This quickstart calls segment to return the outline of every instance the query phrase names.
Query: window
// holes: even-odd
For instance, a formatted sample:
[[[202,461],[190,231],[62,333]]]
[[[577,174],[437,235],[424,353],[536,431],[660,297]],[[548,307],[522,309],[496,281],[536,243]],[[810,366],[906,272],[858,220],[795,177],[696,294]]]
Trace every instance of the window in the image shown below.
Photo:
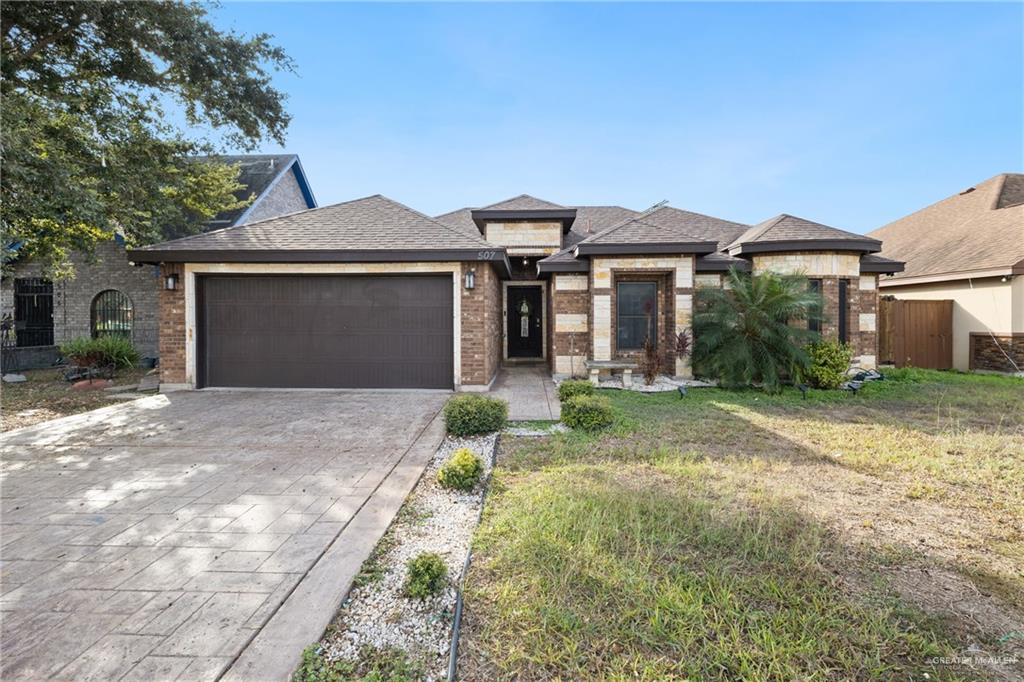
[[[818,307],[811,313],[812,317],[808,321],[808,329],[813,332],[821,334],[821,315],[823,314],[822,303],[819,302]],[[809,291],[815,294],[820,298],[822,293],[822,279],[809,279]]]
[[[838,340],[843,343],[848,343],[848,280],[840,279],[838,283],[839,290],[838,291]]]
[[[656,345],[657,341],[657,284],[653,282],[619,282],[617,286],[617,349],[622,350],[635,350],[642,349],[648,336]]]
[[[93,300],[91,307],[91,334],[93,338],[109,335],[118,335],[131,339],[133,310],[131,300],[122,292],[115,290],[105,290],[97,295]]]

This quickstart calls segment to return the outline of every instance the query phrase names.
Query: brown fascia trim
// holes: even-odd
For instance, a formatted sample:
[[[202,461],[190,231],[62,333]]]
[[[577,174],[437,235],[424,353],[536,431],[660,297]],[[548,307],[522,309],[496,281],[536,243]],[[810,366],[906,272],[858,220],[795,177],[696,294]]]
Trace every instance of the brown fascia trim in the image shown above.
[[[695,262],[695,272],[699,273],[708,272],[727,272],[733,268],[745,272],[750,271],[751,267],[750,262],[745,260],[733,261],[708,261],[702,258],[697,258]]]
[[[543,209],[521,210],[485,209],[471,210],[471,218],[483,234],[486,222],[499,221],[555,220],[562,222],[562,231],[564,235],[569,232],[576,218],[577,209]]]
[[[717,242],[705,242],[648,243],[603,244],[582,242],[577,245],[576,250],[578,255],[638,255],[663,254],[696,254],[701,255],[715,252],[717,248]]]
[[[834,251],[852,251],[864,253],[875,253],[881,250],[882,245],[880,241],[872,239],[843,240],[835,239],[803,239],[779,241],[743,243],[729,249],[728,253],[732,256],[749,255],[762,253],[783,252]]]
[[[915,275],[880,280],[879,287],[892,287],[909,286],[925,284],[939,284],[956,281],[960,282],[975,279],[985,279],[1003,277],[1010,277],[1024,274],[1024,269],[1019,269],[1015,266],[1010,268],[996,268],[980,270],[963,271]]]
[[[507,277],[511,277],[511,269],[505,248],[491,248],[471,249],[336,250],[257,250],[250,249],[228,250],[169,250],[147,249],[128,250],[127,255],[128,260],[137,263],[159,264],[165,262],[190,263],[322,263],[337,262],[341,263],[364,262],[441,262],[448,261],[491,262]]]
[[[865,262],[862,260],[860,264],[860,272],[872,274],[893,274],[897,272],[901,272],[905,270],[905,263],[900,261],[884,262]]]
[[[542,260],[537,262],[538,274],[566,272],[568,273],[577,272],[589,272],[590,268],[590,264],[589,260],[579,260],[557,261],[546,263]]]

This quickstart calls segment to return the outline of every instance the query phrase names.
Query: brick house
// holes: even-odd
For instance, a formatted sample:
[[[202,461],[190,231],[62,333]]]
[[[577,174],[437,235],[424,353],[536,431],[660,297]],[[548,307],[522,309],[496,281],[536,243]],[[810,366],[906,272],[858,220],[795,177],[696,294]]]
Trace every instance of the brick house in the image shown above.
[[[14,323],[13,348],[10,343],[4,347],[4,367],[24,369],[49,366],[57,358],[59,345],[72,338],[109,333],[126,334],[143,357],[156,357],[158,352],[159,267],[130,263],[125,254],[124,240],[119,237],[97,245],[92,254],[73,253],[74,278],[51,281],[41,264],[28,261],[16,261],[4,277],[0,291],[3,316],[10,315]],[[202,227],[206,231],[231,227],[316,207],[316,203],[297,155],[243,155],[222,157],[217,159],[240,166],[239,182],[243,187],[235,193],[239,199],[253,199],[246,207],[220,213]]]
[[[829,316],[821,333],[853,344],[861,366],[874,366],[877,342],[875,327],[878,273],[898,272],[903,264],[877,256],[881,242],[784,214],[752,227],[662,205],[641,213],[613,206],[562,206],[524,195],[478,209],[466,208],[433,218],[384,197],[374,196],[129,251],[129,259],[161,266],[160,313],[161,380],[165,389],[215,386],[488,389],[503,363],[544,362],[554,375],[582,374],[589,365],[634,359],[648,335],[655,339],[665,362],[679,376],[689,375],[689,366],[673,356],[676,332],[689,328],[695,287],[720,285],[727,269],[801,271],[822,290]]]

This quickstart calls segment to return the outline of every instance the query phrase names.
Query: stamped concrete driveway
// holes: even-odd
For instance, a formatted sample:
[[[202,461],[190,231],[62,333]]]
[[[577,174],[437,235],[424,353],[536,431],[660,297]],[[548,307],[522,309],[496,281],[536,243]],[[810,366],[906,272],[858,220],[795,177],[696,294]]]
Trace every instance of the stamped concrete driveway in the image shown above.
[[[437,415],[447,396],[439,393],[256,392],[205,391],[156,396],[3,434],[0,492],[0,678],[7,680],[284,680],[297,662],[302,649],[321,635],[357,570],[393,517],[444,434]]]

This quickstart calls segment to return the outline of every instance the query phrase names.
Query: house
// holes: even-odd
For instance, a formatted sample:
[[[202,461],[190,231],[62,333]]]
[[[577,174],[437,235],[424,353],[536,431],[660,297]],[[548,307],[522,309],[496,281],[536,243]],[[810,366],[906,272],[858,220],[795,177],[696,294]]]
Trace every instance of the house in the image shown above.
[[[377,195],[129,251],[129,259],[161,266],[160,317],[161,380],[164,389],[209,387],[408,388],[487,390],[503,363],[544,362],[555,375],[581,374],[590,365],[635,359],[648,335],[654,338],[667,368],[684,377],[690,372],[685,360],[675,358],[675,333],[689,328],[695,286],[719,286],[728,268],[803,272],[822,290],[830,316],[822,333],[851,342],[862,366],[875,365],[877,275],[899,271],[901,264],[878,256],[880,241],[784,214],[753,227],[660,205],[641,213],[617,206],[564,206],[525,195],[480,208],[465,208],[434,218]]]
[[[907,263],[903,271],[883,278],[879,284],[882,295],[909,300],[953,300],[952,366],[960,370],[1024,371],[1024,173],[998,175],[880,228],[868,235],[885,243],[882,255]]]
[[[39,262],[15,262],[2,284],[2,313],[13,317],[15,329],[14,348],[4,346],[5,366],[23,369],[49,366],[58,356],[57,346],[70,338],[115,333],[127,335],[141,355],[156,358],[158,351],[158,312],[159,268],[130,263],[126,257],[123,239],[119,237],[97,245],[92,255],[73,254],[74,279],[50,281]],[[217,159],[240,166],[238,199],[253,199],[246,207],[220,213],[204,225],[203,230],[221,229],[316,207],[316,202],[297,156],[292,154],[227,156]]]

